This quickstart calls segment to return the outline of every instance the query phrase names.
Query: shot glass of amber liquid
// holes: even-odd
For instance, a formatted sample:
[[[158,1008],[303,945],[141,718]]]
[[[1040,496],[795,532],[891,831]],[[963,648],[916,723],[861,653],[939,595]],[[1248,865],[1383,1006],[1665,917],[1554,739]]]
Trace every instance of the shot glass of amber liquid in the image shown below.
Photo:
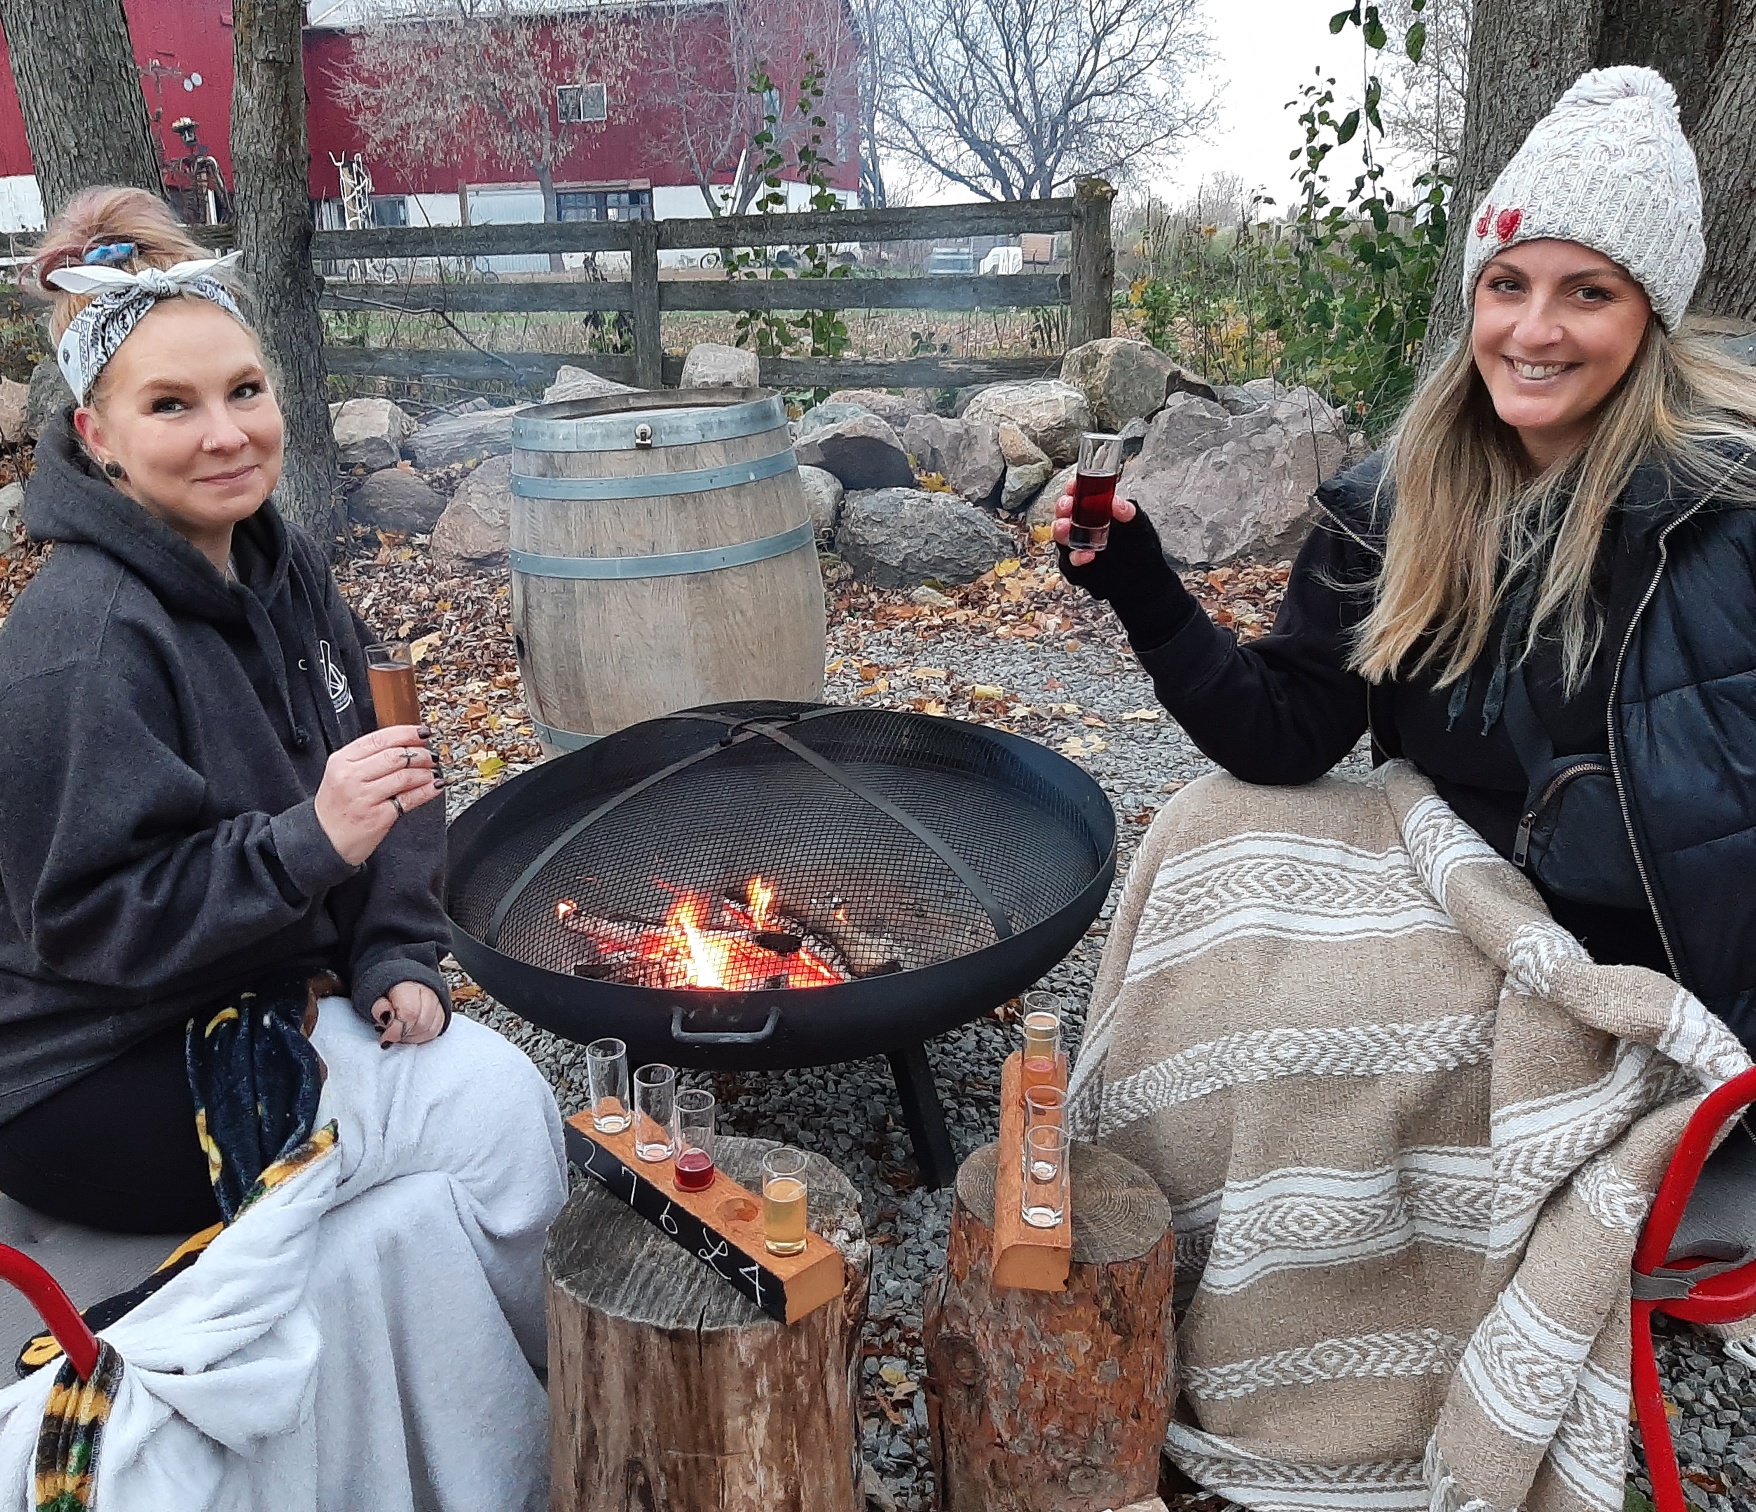
[[[370,690],[379,728],[421,724],[417,695],[412,651],[408,641],[370,643],[364,646]]]
[[[762,1160],[763,1219],[765,1247],[769,1253],[786,1256],[801,1254],[806,1247],[807,1209],[806,1154],[802,1151],[784,1146],[769,1151]]]
[[[1035,1087],[1059,1084],[1061,1069],[1061,1001],[1055,994],[1040,990],[1024,993],[1021,1002],[1023,1009],[1022,1089],[1026,1092]]]

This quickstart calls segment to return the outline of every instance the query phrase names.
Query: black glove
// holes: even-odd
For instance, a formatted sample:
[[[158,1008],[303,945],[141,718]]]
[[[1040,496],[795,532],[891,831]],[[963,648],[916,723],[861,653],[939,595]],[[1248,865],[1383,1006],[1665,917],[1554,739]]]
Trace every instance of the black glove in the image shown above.
[[[1137,650],[1150,650],[1168,641],[1199,608],[1164,555],[1158,535],[1144,511],[1137,506],[1132,521],[1112,520],[1106,548],[1085,565],[1072,565],[1069,548],[1058,544],[1059,566],[1064,577],[1096,598],[1111,603]]]

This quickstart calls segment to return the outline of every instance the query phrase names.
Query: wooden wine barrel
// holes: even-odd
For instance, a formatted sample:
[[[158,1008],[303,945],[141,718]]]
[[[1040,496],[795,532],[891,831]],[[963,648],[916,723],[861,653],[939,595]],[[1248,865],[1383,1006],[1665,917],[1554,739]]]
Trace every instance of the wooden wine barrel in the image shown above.
[[[628,393],[532,407],[514,419],[510,532],[513,623],[525,697],[538,738],[552,755],[642,720],[708,702],[744,699],[820,700],[824,684],[825,608],[811,519],[802,493],[781,399],[759,390]]]

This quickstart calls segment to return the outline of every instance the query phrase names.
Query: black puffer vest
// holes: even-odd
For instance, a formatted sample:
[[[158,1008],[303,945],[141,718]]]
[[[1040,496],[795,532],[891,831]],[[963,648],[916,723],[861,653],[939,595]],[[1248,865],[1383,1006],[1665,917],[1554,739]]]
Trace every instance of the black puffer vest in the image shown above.
[[[1675,977],[1714,1010],[1746,1042],[1756,1042],[1756,510],[1690,495],[1657,463],[1639,468],[1620,501],[1631,550],[1620,553],[1606,605],[1604,654],[1616,658],[1608,718],[1611,758],[1627,830]],[[1381,555],[1391,490],[1379,489],[1382,461],[1377,456],[1322,485],[1317,498],[1339,527]],[[1382,684],[1369,694],[1374,732],[1392,728]]]

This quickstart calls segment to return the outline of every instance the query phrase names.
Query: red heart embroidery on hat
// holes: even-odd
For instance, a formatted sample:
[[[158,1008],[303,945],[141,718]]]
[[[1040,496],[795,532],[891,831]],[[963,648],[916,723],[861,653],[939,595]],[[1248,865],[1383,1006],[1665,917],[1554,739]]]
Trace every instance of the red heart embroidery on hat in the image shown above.
[[[1488,236],[1490,226],[1494,213],[1494,208],[1491,203],[1487,203],[1484,207],[1475,227],[1475,233],[1479,238]]]
[[[1510,241],[1516,234],[1522,219],[1522,210],[1514,208],[1501,210],[1495,222],[1495,230],[1499,240],[1503,243]]]

